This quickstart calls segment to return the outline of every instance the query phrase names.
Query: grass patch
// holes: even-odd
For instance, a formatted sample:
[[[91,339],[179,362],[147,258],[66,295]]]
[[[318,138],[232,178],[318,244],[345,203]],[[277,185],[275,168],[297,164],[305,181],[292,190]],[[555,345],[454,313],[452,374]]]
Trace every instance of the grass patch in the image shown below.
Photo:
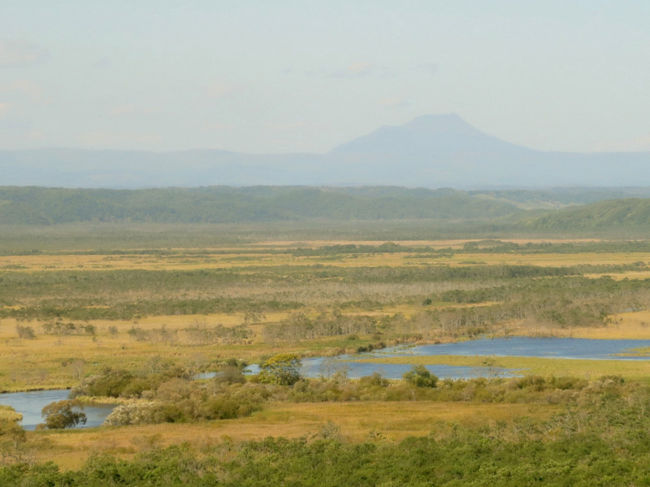
[[[492,367],[516,369],[523,375],[560,376],[568,376],[591,379],[607,375],[619,375],[626,378],[637,379],[650,379],[650,360],[595,360],[522,357],[471,356],[449,355],[431,355],[426,356],[392,357],[360,360],[359,362],[424,365],[444,365],[477,367],[485,369]]]
[[[522,417],[546,419],[559,410],[559,406],[531,404],[477,404],[424,401],[410,402],[385,402],[313,403],[277,403],[249,417],[192,424],[164,424],[35,432],[28,432],[28,442],[34,445],[48,443],[48,448],[39,447],[35,452],[36,460],[52,460],[64,469],[79,468],[92,453],[104,453],[126,458],[144,450],[184,443],[200,448],[220,443],[225,440],[237,442],[264,439],[270,437],[299,438],[317,435],[328,423],[337,425],[342,436],[351,441],[358,442],[374,437],[397,441],[407,437],[435,435],[441,425],[450,423],[471,426],[500,422],[511,423]]]

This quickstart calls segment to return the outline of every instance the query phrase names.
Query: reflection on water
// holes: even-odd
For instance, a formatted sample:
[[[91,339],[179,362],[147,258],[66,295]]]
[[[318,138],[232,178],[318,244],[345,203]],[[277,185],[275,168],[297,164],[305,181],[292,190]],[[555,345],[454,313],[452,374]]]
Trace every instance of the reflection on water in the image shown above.
[[[301,376],[313,378],[322,377],[330,377],[336,373],[343,372],[350,378],[358,378],[368,376],[377,373],[388,379],[399,379],[413,367],[408,364],[363,363],[353,361],[369,357],[364,354],[357,355],[344,355],[336,357],[319,357],[302,359]],[[462,379],[481,377],[510,377],[518,375],[515,370],[495,367],[488,368],[463,366],[437,365],[426,365],[428,370],[439,378]],[[245,368],[245,373],[254,374],[259,373],[259,366],[255,364]]]
[[[24,429],[29,430],[35,429],[36,425],[44,421],[40,414],[43,407],[53,402],[63,400],[68,398],[69,391],[65,389],[53,390],[10,393],[0,394],[0,404],[12,406],[19,413],[24,416],[21,423]],[[101,425],[105,419],[112,410],[114,406],[86,406],[83,410],[87,417],[87,421],[85,425],[81,425],[78,427],[93,427]]]
[[[404,364],[360,363],[359,360],[371,358],[378,359],[389,357],[400,357],[434,355],[491,356],[509,356],[586,359],[648,360],[646,356],[623,356],[617,355],[631,350],[650,346],[650,340],[597,340],[591,339],[511,337],[513,338],[485,339],[443,344],[415,346],[397,346],[371,352],[333,357],[320,357],[303,359],[301,372],[303,376],[310,377],[329,376],[338,371],[346,371],[349,377],[356,378],[370,375],[376,372],[389,379],[397,379],[410,369],[412,365]],[[492,367],[474,367],[443,365],[431,365],[426,368],[440,378],[459,379],[481,377],[505,377],[518,375],[518,370]],[[252,365],[245,370],[249,373],[257,373],[259,369],[257,365]]]
[[[643,360],[649,358],[641,356],[621,356],[617,355],[631,350],[650,346],[650,340],[612,340],[565,338],[546,338],[512,337],[513,338],[483,339],[452,343],[406,347],[391,347],[369,354],[374,357],[381,356],[432,355],[459,355],[472,356],[479,355],[535,357],[581,359],[604,359]]]
[[[345,372],[349,378],[357,378],[378,373],[389,379],[398,379],[412,367],[407,364],[361,363],[357,360],[372,358],[432,355],[460,355],[513,356],[582,359],[648,360],[647,356],[625,356],[617,355],[635,349],[650,347],[650,340],[600,340],[565,338],[540,338],[514,337],[513,338],[485,339],[443,344],[415,346],[401,346],[365,353],[332,357],[303,358],[301,372],[304,377],[328,377],[338,372]],[[52,402],[67,399],[69,390],[50,390],[0,394],[0,404],[12,406],[15,410],[23,415],[23,428],[30,430],[43,421],[40,413],[43,407]],[[431,365],[426,368],[440,378],[458,379],[480,377],[505,377],[518,375],[518,370],[492,367],[474,367],[443,365]],[[100,426],[114,406],[98,407],[94,406],[83,409],[88,419],[85,427]],[[208,379],[215,376],[214,372],[198,374],[197,379]],[[246,373],[257,373],[260,368],[256,365],[251,365],[246,369]]]

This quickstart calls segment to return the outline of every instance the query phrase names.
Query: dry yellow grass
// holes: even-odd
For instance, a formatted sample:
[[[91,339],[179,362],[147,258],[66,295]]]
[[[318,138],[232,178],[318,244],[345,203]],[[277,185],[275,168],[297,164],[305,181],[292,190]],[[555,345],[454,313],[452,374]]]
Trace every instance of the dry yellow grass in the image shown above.
[[[346,267],[448,265],[458,266],[482,264],[491,265],[533,265],[561,267],[584,264],[630,264],[636,262],[650,262],[650,253],[636,252],[605,252],[519,254],[513,253],[486,253],[456,254],[451,256],[437,255],[429,256],[411,252],[399,252],[338,255],[335,260],[328,256],[299,256],[288,253],[280,254],[269,253],[269,250],[284,250],[297,247],[317,247],[334,244],[382,244],[380,241],[361,242],[349,241],[328,242],[324,241],[305,242],[268,242],[254,246],[242,247],[236,250],[231,248],[207,249],[203,252],[186,249],[167,254],[95,254],[89,255],[71,254],[0,256],[0,270],[24,271],[99,270],[175,270],[220,269],[289,265],[296,266],[308,266],[320,264]],[[428,246],[434,248],[461,247],[468,240],[443,240],[439,241],[417,241],[399,242],[406,246]],[[507,241],[519,243],[534,242],[546,242],[550,240],[522,240],[512,239]],[[555,240],[552,242],[565,242],[565,240]],[[223,253],[209,253],[216,250]]]
[[[22,414],[16,412],[12,407],[0,404],[0,421],[5,421],[16,422],[21,421],[23,417]]]
[[[650,339],[650,311],[635,312],[615,314],[610,316],[611,323],[602,326],[582,327],[564,327],[551,326],[545,323],[536,324],[529,321],[520,321],[504,323],[500,328],[494,330],[494,335],[543,337],[555,337],[597,339],[638,339],[643,340]]]
[[[78,335],[58,336],[43,334],[41,321],[30,322],[38,337],[32,340],[16,338],[16,319],[4,319],[0,321],[0,390],[11,391],[45,388],[67,388],[76,385],[81,377],[104,366],[134,369],[142,369],[150,359],[157,356],[168,357],[181,363],[200,365],[221,358],[235,357],[250,361],[266,355],[282,352],[305,352],[307,345],[315,354],[330,353],[335,349],[325,351],[315,342],[309,344],[289,343],[272,344],[262,342],[261,332],[265,323],[276,322],[287,317],[287,312],[267,313],[262,324],[248,325],[256,333],[250,344],[203,344],[190,339],[182,330],[187,327],[216,325],[235,326],[244,322],[244,313],[223,313],[207,315],[179,315],[146,317],[135,321],[92,320],[88,322],[97,328],[97,336]],[[509,322],[495,328],[491,333],[495,336],[550,336],[601,339],[650,339],[650,311],[613,315],[611,324],[600,327],[581,327],[563,328],[527,322]],[[408,305],[394,305],[375,311],[351,310],[347,313],[379,316],[400,313],[408,317],[420,311],[420,307]],[[128,332],[133,326],[142,330],[159,330],[163,327],[171,333],[173,340],[136,340]],[[308,315],[315,316],[319,310],[305,310]],[[117,334],[111,334],[108,329],[113,326],[117,329]],[[448,341],[450,337],[438,336],[437,340]],[[463,305],[458,307],[486,305],[490,303]]]
[[[608,375],[618,375],[633,379],[650,379],[650,360],[593,360],[504,356],[471,356],[449,355],[430,355],[428,356],[416,356],[394,357],[361,360],[361,362],[379,363],[435,365],[439,364],[459,366],[485,367],[488,362],[490,367],[517,369],[522,375],[561,376],[568,376],[589,379],[593,379]]]
[[[386,240],[275,240],[271,241],[262,241],[252,246],[253,248],[258,247],[277,248],[281,249],[286,248],[316,248],[325,246],[340,245],[380,245],[386,243]],[[452,248],[456,249],[461,248],[467,243],[478,242],[483,239],[443,239],[439,240],[400,240],[394,242],[402,246],[417,247],[448,248]],[[586,238],[566,239],[542,238],[514,239],[503,238],[499,241],[514,243],[521,245],[532,243],[554,243],[558,244],[565,243],[585,243],[602,241],[599,239]]]
[[[596,279],[607,276],[615,280],[622,280],[626,279],[635,280],[641,280],[650,279],[650,271],[625,271],[627,272],[613,273],[601,273],[585,274],[584,276],[588,278]]]
[[[399,440],[409,436],[421,436],[435,432],[436,425],[449,422],[473,425],[489,424],[498,421],[511,421],[518,417],[529,416],[540,418],[547,417],[557,411],[557,407],[546,405],[522,404],[480,404],[419,401],[415,402],[365,402],[276,404],[247,418],[190,424],[168,424],[101,428],[71,431],[33,432],[29,434],[29,442],[34,445],[35,456],[39,460],[52,460],[64,468],[78,468],[90,454],[101,452],[127,456],[153,446],[164,446],[186,442],[200,447],[216,443],[228,437],[236,442],[282,436],[289,438],[307,437],[316,434],[330,421],[338,425],[343,436],[351,441],[360,441],[379,434],[390,440]]]
[[[67,388],[77,385],[82,377],[106,366],[136,370],[142,369],[154,357],[164,357],[186,365],[201,366],[218,359],[234,357],[248,361],[258,360],[262,356],[284,352],[305,353],[308,349],[321,350],[321,343],[327,343],[328,337],[306,343],[262,343],[260,336],[264,323],[271,323],[287,317],[288,312],[272,312],[265,314],[263,323],[247,324],[254,334],[248,343],[204,343],[199,337],[194,337],[183,330],[189,327],[212,327],[218,324],[228,327],[242,324],[246,316],[242,313],[223,313],[204,315],[168,315],[147,317],[137,320],[92,320],[82,323],[96,326],[96,335],[50,335],[43,333],[43,321],[20,322],[12,318],[0,319],[0,391],[13,391]],[[36,339],[19,339],[15,330],[18,324],[31,326],[36,334]],[[143,331],[159,330],[150,337],[139,340],[128,334],[133,327]],[[164,327],[170,339],[163,339],[159,331]],[[307,310],[308,314],[316,316],[317,310]],[[116,333],[109,332],[110,327],[115,327]]]
[[[585,252],[581,253],[570,253],[518,254],[481,253],[463,254],[457,254],[447,259],[439,261],[453,265],[462,265],[466,261],[479,262],[490,265],[530,265],[556,267],[564,267],[589,264],[608,265],[616,265],[631,264],[637,262],[650,262],[650,253],[630,253],[618,252],[600,253]]]
[[[77,377],[92,370],[97,364],[139,367],[153,356],[161,355],[187,363],[201,363],[227,356],[249,359],[281,351],[306,351],[304,344],[278,345],[260,343],[260,324],[249,325],[255,334],[247,345],[208,345],[192,342],[181,330],[188,327],[220,324],[228,327],[245,323],[244,313],[219,313],[207,315],[152,316],[141,318],[136,322],[128,320],[92,320],[86,323],[95,326],[98,336],[52,336],[43,334],[43,322],[33,321],[26,324],[33,327],[37,335],[36,340],[21,340],[16,337],[17,320],[0,319],[0,390],[68,387],[77,383]],[[301,266],[320,264],[351,267],[370,266],[420,266],[448,265],[459,266],[485,264],[564,266],[580,264],[622,264],[650,260],[650,253],[501,254],[485,253],[459,254],[450,256],[426,255],[409,252],[373,254],[349,254],[337,256],[294,256],[290,254],[272,254],[270,250],[340,244],[380,244],[384,241],[313,241],[303,242],[276,241],[245,245],[237,248],[230,246],[208,249],[178,249],[168,254],[77,255],[73,254],[11,256],[0,256],[0,268],[26,271],[71,269],[87,271],[114,269],[212,269],[237,267],[244,273],[247,267],[288,265]],[[502,334],[567,336],[589,338],[650,338],[649,315],[624,314],[615,316],[614,324],[603,327],[577,328],[551,328],[518,323],[504,323]],[[392,304],[382,308],[376,307],[371,310],[347,308],[346,313],[379,316],[400,313],[408,317],[423,311],[419,304]],[[127,333],[134,326],[145,331],[165,329],[171,332],[180,332],[172,340],[138,341]],[[405,241],[399,243],[406,246],[459,247],[472,240],[441,240],[437,241]],[[535,239],[509,239],[505,241],[521,243],[594,241],[594,239],[563,240]],[[286,319],[289,312],[266,313],[263,324],[273,323]],[[313,308],[300,310],[313,317],[322,310],[322,305],[315,304]],[[444,305],[450,308],[490,305],[494,303]],[[110,327],[115,327],[118,333],[109,333]],[[311,352],[319,354],[317,345]]]
[[[218,324],[228,327],[238,326],[245,322],[247,313],[241,312],[232,313],[191,314],[146,316],[131,320],[110,320],[106,319],[88,320],[83,321],[84,325],[89,324],[95,326],[99,334],[107,334],[110,327],[115,326],[119,332],[126,331],[135,326],[144,330],[158,329],[163,326],[170,330],[176,330],[188,327],[207,325],[212,326]],[[0,323],[0,340],[13,338],[17,337],[15,330],[17,324],[33,326],[38,335],[42,335],[41,328],[48,321],[38,320],[23,322],[13,318],[1,318]],[[289,312],[265,312],[263,322],[275,322],[287,317]]]
[[[249,361],[261,355],[269,355],[282,352],[300,352],[299,345],[278,346],[270,344],[244,345],[192,344],[137,341],[122,333],[117,336],[101,336],[95,339],[88,336],[40,336],[32,340],[24,340],[13,338],[0,340],[0,391],[19,391],[23,390],[68,388],[77,384],[84,375],[95,372],[105,366],[135,370],[143,369],[152,357],[165,357],[187,365],[201,365],[220,358],[238,357]]]

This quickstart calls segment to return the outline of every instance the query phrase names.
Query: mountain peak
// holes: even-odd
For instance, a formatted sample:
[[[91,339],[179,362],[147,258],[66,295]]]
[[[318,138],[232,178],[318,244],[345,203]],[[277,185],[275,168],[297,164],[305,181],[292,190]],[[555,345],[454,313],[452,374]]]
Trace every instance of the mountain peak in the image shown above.
[[[448,113],[446,114],[430,114],[417,117],[403,126],[405,128],[425,130],[436,131],[441,131],[458,133],[459,132],[467,133],[471,132],[475,133],[479,131],[468,123],[458,115],[454,113]]]
[[[468,123],[458,115],[453,113],[446,114],[434,114],[420,116],[403,125],[393,126],[385,126],[367,135],[355,139],[336,148],[331,152],[340,153],[392,154],[413,155],[416,151],[429,157],[433,153],[448,153],[469,148],[485,149],[492,148],[498,140],[485,134]],[[508,143],[499,141],[498,144],[509,145]]]

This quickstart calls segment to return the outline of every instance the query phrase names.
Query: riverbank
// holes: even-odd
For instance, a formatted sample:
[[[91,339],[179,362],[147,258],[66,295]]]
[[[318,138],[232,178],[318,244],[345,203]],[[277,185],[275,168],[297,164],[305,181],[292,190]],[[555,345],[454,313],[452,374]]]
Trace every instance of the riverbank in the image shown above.
[[[499,356],[471,356],[449,355],[429,355],[426,356],[388,357],[363,359],[358,361],[364,363],[388,364],[427,365],[446,365],[476,367],[488,371],[492,368],[504,368],[513,370],[522,375],[534,375],[564,377],[569,376],[590,379],[608,375],[616,375],[630,379],[650,381],[650,360],[636,360],[632,361],[599,359],[595,360],[528,357],[514,356],[509,357]]]

